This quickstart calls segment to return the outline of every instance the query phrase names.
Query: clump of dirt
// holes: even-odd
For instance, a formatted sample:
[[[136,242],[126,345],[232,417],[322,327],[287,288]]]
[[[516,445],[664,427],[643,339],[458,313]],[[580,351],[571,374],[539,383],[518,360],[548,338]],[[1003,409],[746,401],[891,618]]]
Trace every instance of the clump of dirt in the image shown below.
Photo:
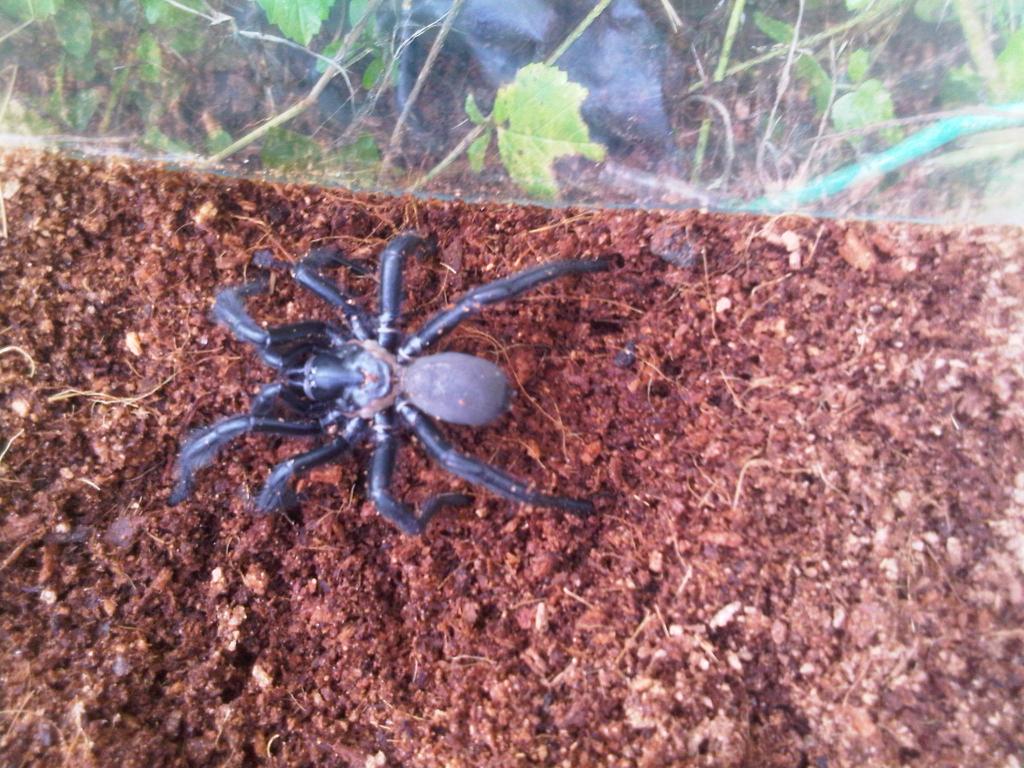
[[[1018,702],[1024,678],[1024,388],[1024,250],[1020,231],[656,212],[562,210],[383,197],[19,154],[3,163],[7,239],[0,241],[0,448],[0,681],[0,750],[12,764],[465,766],[544,765],[1006,765],[1019,758],[1024,721]],[[166,506],[179,441],[190,429],[243,409],[271,372],[208,317],[216,289],[246,279],[255,249],[293,260],[315,245],[335,242],[372,267],[385,240],[406,227],[436,234],[442,249],[434,261],[410,264],[406,285],[409,328],[468,287],[548,259],[619,254],[613,272],[561,281],[465,324],[447,346],[485,356],[509,370],[519,392],[508,415],[487,429],[445,428],[457,445],[550,491],[594,499],[600,512],[586,521],[477,494],[473,507],[442,512],[422,539],[402,536],[374,512],[362,489],[364,450],[303,480],[303,506],[288,515],[256,517],[250,502],[273,464],[308,443],[247,436],[200,474],[196,494],[179,508]],[[411,441],[403,449],[396,493],[415,502],[464,484],[434,467]],[[331,315],[317,301],[280,278],[252,310],[268,323]],[[338,277],[370,306],[377,278],[340,270]]]

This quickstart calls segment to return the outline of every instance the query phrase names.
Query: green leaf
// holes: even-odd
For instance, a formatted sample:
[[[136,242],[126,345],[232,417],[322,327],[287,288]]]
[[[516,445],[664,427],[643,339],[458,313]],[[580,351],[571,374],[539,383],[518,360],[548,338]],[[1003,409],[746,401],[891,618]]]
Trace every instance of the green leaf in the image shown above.
[[[796,58],[795,69],[798,78],[804,81],[810,86],[816,109],[819,114],[827,108],[832,92],[832,82],[830,77],[813,56],[806,54],[801,54]],[[793,27],[787,23],[768,16],[758,10],[754,15],[754,22],[760,31],[775,42],[781,44],[788,44],[792,41]]]
[[[66,6],[63,11],[55,16],[54,21],[57,35],[64,49],[68,54],[77,59],[82,59],[89,53],[92,47],[93,29],[91,16],[88,10],[76,1]]]
[[[862,83],[852,92],[844,95],[835,101],[832,110],[832,122],[839,131],[856,131],[894,118],[894,107],[890,93],[878,79],[868,79]],[[897,128],[893,127],[883,131],[881,135],[889,144],[897,142],[903,133]],[[855,138],[850,141],[855,145],[860,143],[859,139]]]
[[[813,57],[805,53],[797,57],[795,64],[795,69],[798,79],[805,81],[809,84],[817,113],[822,114],[827,108],[832,96],[833,84],[829,75]]]
[[[791,42],[793,34],[793,27],[787,23],[768,16],[759,10],[754,13],[754,23],[760,31],[775,42],[782,44],[787,44]]]
[[[348,22],[350,27],[353,27],[359,23],[365,15],[368,5],[368,0],[349,0],[348,9]]]
[[[381,153],[374,136],[368,133],[364,133],[353,144],[342,147],[336,156],[354,165],[361,165],[365,166],[378,164],[381,159]]]
[[[335,40],[325,46],[321,52],[321,56],[332,60],[341,47],[342,40]],[[328,67],[328,63],[322,59],[318,58],[315,64],[315,68],[318,74],[323,74]]]
[[[263,144],[260,154],[261,161],[266,167],[278,169],[303,169],[320,163],[322,159],[322,152],[319,146],[309,137],[284,128],[274,128],[268,132],[267,137]]]
[[[0,11],[14,18],[20,22],[32,20],[39,21],[54,15],[62,7],[62,0],[0,0]]]
[[[472,93],[468,91],[465,102],[465,110],[471,122],[477,125],[483,124],[486,120],[478,106]]]
[[[472,142],[467,151],[468,158],[471,170],[476,173],[480,173],[484,167],[486,154],[491,142],[492,136],[492,130],[486,129],[484,134]]]
[[[381,53],[377,52],[364,71],[362,78],[362,85],[365,90],[370,90],[376,85],[384,70],[384,59]]]
[[[139,64],[139,76],[143,81],[156,83],[161,81],[162,73],[162,54],[158,43],[155,37],[148,33],[143,33],[136,48],[135,54]]]
[[[845,4],[848,11],[855,12],[862,10],[876,0],[846,0]]]
[[[278,27],[283,34],[290,39],[303,45],[308,45],[314,35],[318,33],[323,22],[329,15],[335,0],[256,0],[263,9],[269,21]]]
[[[331,169],[338,180],[345,184],[353,186],[369,186],[375,184],[380,166],[381,152],[375,139],[370,133],[364,133],[352,144],[342,147],[323,160],[322,165]]]
[[[851,82],[855,84],[863,82],[866,78],[870,67],[870,55],[868,51],[864,49],[857,49],[851,53],[848,64],[847,71],[848,76]]]
[[[928,23],[938,23],[955,19],[949,0],[916,0],[913,7],[914,14],[921,20]]]
[[[942,105],[947,107],[960,105],[977,104],[984,89],[984,81],[973,69],[970,65],[965,64],[959,67],[953,67],[947,71],[939,92]]]
[[[1006,45],[997,58],[997,64],[1000,75],[1000,84],[1006,96],[1013,99],[1024,98],[1024,28],[1020,28],[1009,37]]]
[[[499,154],[505,167],[514,181],[528,193],[543,198],[554,198],[558,192],[553,169],[554,160],[566,156],[581,155],[594,161],[604,160],[605,146],[590,141],[589,131],[579,111],[588,91],[583,86],[569,81],[566,73],[552,66],[536,63],[519,69],[513,82],[498,90],[492,115],[497,125]]]
[[[145,17],[149,24],[172,28],[178,27],[187,23],[194,23],[195,16],[172,5],[164,0],[139,0]],[[199,4],[196,0],[176,0],[179,4],[196,9]]]
[[[205,144],[206,146],[207,154],[212,155],[217,153],[227,148],[233,141],[231,135],[222,128],[218,128],[207,135]]]
[[[191,149],[188,144],[172,138],[168,136],[153,125],[147,129],[142,138],[143,145],[161,152],[172,154],[183,154],[190,153]]]
[[[99,105],[102,95],[103,89],[98,87],[79,91],[68,100],[67,120],[73,129],[80,132],[85,131],[93,117]]]

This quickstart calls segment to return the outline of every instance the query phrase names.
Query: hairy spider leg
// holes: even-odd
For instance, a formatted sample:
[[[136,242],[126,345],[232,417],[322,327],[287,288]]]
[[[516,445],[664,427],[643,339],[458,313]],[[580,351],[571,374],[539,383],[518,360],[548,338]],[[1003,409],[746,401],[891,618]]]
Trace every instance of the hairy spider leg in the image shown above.
[[[390,240],[380,255],[380,283],[379,312],[377,320],[377,342],[387,350],[393,353],[401,335],[395,325],[399,321],[401,310],[403,269],[406,257],[411,252],[416,251],[421,258],[436,252],[436,241],[432,238],[425,238],[413,232],[405,232]]]
[[[227,288],[219,292],[214,303],[213,315],[239,339],[255,347],[263,360],[271,367],[281,370],[285,365],[285,359],[279,348],[288,346],[318,344],[329,346],[337,346],[349,340],[347,334],[340,328],[321,321],[304,321],[267,328],[263,328],[247,312],[244,301],[245,297],[266,291],[266,283],[261,280]]]
[[[374,438],[375,446],[370,465],[367,482],[370,496],[380,514],[395,525],[406,534],[415,535],[421,534],[432,517],[444,507],[468,504],[471,500],[467,495],[455,493],[441,494],[430,499],[423,506],[418,517],[414,513],[412,507],[394,498],[389,491],[397,457],[397,442],[394,435],[392,410],[375,413],[374,420]]]
[[[422,328],[409,336],[399,349],[398,356],[400,360],[408,360],[441,339],[457,327],[466,318],[477,313],[484,307],[514,298],[541,284],[569,274],[588,273],[606,270],[612,264],[607,258],[587,261],[566,260],[537,265],[510,276],[477,286],[455,301],[453,305],[431,317]]]
[[[371,338],[370,328],[372,324],[370,318],[360,306],[320,272],[321,268],[347,263],[340,256],[336,248],[324,247],[311,250],[302,260],[294,264],[275,259],[266,252],[258,252],[254,254],[253,261],[256,266],[287,271],[299,285],[308,290],[330,305],[341,310],[353,334],[357,339],[365,341]]]
[[[447,442],[430,417],[408,402],[400,400],[396,406],[398,413],[419,439],[429,456],[439,463],[445,470],[462,478],[473,484],[479,485],[502,497],[521,503],[564,510],[585,517],[595,511],[590,501],[544,494],[529,489],[526,483],[482,461],[458,452]]]
[[[350,450],[360,438],[365,430],[367,423],[364,419],[356,418],[348,421],[341,433],[332,440],[311,450],[291,457],[279,463],[273,468],[255,502],[256,509],[262,513],[268,513],[278,509],[291,507],[295,502],[295,495],[289,483],[291,479],[333,460]]]
[[[183,444],[176,466],[177,481],[169,499],[169,504],[173,506],[188,497],[194,488],[194,476],[196,472],[211,463],[221,448],[234,439],[251,432],[293,436],[311,436],[320,434],[322,429],[318,421],[290,421],[245,414],[225,418],[192,434]]]

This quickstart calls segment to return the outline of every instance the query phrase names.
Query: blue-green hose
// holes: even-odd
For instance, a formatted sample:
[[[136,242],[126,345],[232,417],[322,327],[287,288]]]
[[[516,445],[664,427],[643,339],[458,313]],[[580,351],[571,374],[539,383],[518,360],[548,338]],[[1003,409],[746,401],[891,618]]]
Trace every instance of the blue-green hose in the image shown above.
[[[1013,103],[988,107],[984,113],[960,115],[944,119],[922,130],[889,149],[813,180],[802,188],[762,197],[739,206],[739,210],[750,212],[777,212],[793,209],[839,193],[861,179],[874,177],[890,172],[943,145],[966,135],[987,131],[1024,125],[1024,103]]]

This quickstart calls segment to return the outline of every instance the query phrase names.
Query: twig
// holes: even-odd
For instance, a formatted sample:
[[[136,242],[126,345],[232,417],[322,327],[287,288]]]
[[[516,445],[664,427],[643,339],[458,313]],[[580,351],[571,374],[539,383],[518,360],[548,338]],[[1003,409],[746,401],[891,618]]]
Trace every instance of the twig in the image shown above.
[[[286,123],[302,113],[315,103],[328,84],[338,73],[338,68],[327,68],[308,94],[283,112],[270,119],[223,150],[211,156],[206,162],[213,163],[220,162],[266,135],[270,130]],[[332,61],[336,63],[345,58],[349,50],[362,33],[369,19],[374,17],[377,8],[383,0],[371,0],[363,16],[345,37]]]
[[[0,106],[0,123],[2,123],[9,105],[12,96],[16,78],[18,73],[18,66],[16,63],[13,67],[11,77],[7,87],[3,102]],[[8,234],[8,229],[4,197],[1,189],[0,192],[0,238],[7,240]],[[0,38],[0,42],[8,36],[27,25],[30,22],[25,22],[13,31],[4,36],[4,38]]]
[[[409,186],[408,191],[413,192],[429,182],[446,169],[456,159],[478,138],[483,134],[484,130],[490,127],[488,122],[475,127],[437,164],[426,173],[417,179]]]
[[[234,23],[234,18],[229,15],[214,11],[214,15],[209,15],[175,0],[165,0],[163,1],[180,10],[200,17],[210,22],[211,26],[217,25],[229,21]]]
[[[805,7],[805,0],[799,0],[798,12],[785,62],[783,66],[776,90],[776,96],[767,120],[763,138],[759,144],[756,154],[756,167],[763,186],[768,186],[765,180],[764,163],[764,155],[771,136],[774,132],[777,122],[776,117],[782,98],[789,86],[792,68],[798,45]]]
[[[732,123],[730,115],[724,104],[720,100],[707,96],[697,94],[687,97],[687,100],[696,100],[704,102],[718,112],[723,122],[722,134],[725,142],[725,157],[723,171],[715,181],[702,186],[706,189],[713,189],[724,183],[729,177],[735,154]],[[702,123],[702,129],[705,124],[710,125],[710,120],[706,117]],[[700,143],[698,138],[698,148]]]
[[[545,61],[546,65],[553,66],[557,61],[579,38],[596,19],[610,4],[611,0],[600,0],[590,12],[569,34],[565,39]]]
[[[88,398],[91,402],[102,405],[127,405],[132,406],[156,393],[174,378],[176,374],[168,377],[151,389],[141,394],[129,397],[113,395],[103,392],[70,388],[48,397],[47,402],[57,402],[82,397]]]
[[[28,19],[7,32],[0,35],[0,43],[2,43],[11,37],[15,35],[31,24],[35,19]]]
[[[41,539],[46,530],[46,526],[41,526],[24,538],[14,547],[0,565],[0,574],[4,571],[17,560],[24,550]]]
[[[348,126],[344,130],[336,143],[340,145],[346,144],[353,134],[362,127],[362,123],[368,115],[372,114],[378,100],[385,90],[391,86],[391,78],[383,74],[378,79],[365,102]],[[444,16],[435,21],[426,25],[410,35],[400,43],[383,63],[382,73],[391,72],[395,62],[399,61],[405,50],[409,46],[417,39],[428,32],[443,21]],[[344,107],[348,102],[347,101],[340,106]],[[394,34],[391,42],[394,44]]]
[[[5,445],[1,451],[0,449],[0,464],[2,464],[3,460],[7,454],[14,442],[24,433],[25,429],[20,429],[12,435],[12,437],[7,440]]]
[[[876,3],[867,10],[856,16],[844,22],[804,39],[803,44],[808,49],[835,36],[840,35],[856,27],[867,24],[893,11],[899,10],[899,4],[893,5],[885,3]],[[788,53],[789,46],[777,46],[770,51],[730,67],[723,74],[722,80],[730,78]],[[687,89],[685,93],[694,93],[707,86],[704,81],[698,80]]]
[[[677,32],[682,28],[683,23],[680,17],[668,0],[661,0],[662,7],[667,17],[673,32]]]
[[[381,162],[378,177],[378,182],[383,178],[390,166],[392,158],[398,146],[404,127],[413,107],[421,92],[457,16],[466,0],[455,0],[445,15],[444,21],[433,43],[411,91],[406,99],[398,119],[395,124],[384,156]]]
[[[985,81],[990,92],[998,99],[1004,96],[1002,83],[995,55],[988,41],[982,20],[979,16],[973,0],[953,0],[953,4],[960,22],[971,57],[979,73]]]
[[[721,81],[725,76],[729,58],[745,7],[745,0],[734,0],[723,41],[718,63],[712,77],[712,82],[716,83]],[[691,176],[691,183],[698,183],[710,132],[710,118],[704,118],[700,127]]]
[[[36,371],[36,363],[30,354],[24,349],[18,346],[7,346],[0,349],[0,356],[12,352],[20,355],[25,359],[29,366],[29,378],[33,378]]]

